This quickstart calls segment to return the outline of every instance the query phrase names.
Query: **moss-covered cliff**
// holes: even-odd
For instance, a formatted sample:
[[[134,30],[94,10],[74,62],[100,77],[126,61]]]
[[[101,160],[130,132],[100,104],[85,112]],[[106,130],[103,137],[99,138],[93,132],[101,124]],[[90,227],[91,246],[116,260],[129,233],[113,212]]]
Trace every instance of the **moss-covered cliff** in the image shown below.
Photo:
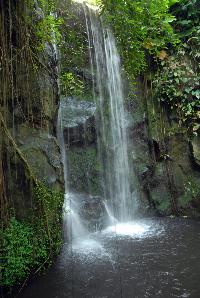
[[[57,68],[57,58],[54,44],[48,38],[39,36],[40,23],[49,17],[50,13],[40,1],[22,1],[18,2],[10,0],[0,2],[0,33],[1,37],[0,44],[1,59],[0,76],[0,187],[1,221],[1,266],[0,281],[1,285],[8,286],[22,282],[30,273],[42,269],[59,250],[61,243],[61,231],[62,221],[61,215],[63,196],[60,192],[63,188],[63,177],[60,153],[55,134],[55,123],[58,99]]]

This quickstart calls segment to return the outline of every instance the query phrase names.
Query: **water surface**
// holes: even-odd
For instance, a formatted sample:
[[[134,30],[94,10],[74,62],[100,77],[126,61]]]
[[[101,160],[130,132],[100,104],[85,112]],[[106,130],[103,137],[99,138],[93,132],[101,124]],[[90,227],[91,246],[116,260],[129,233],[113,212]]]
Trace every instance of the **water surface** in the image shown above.
[[[148,219],[131,224],[112,226],[103,231],[78,240],[70,245],[64,244],[61,254],[56,262],[45,276],[41,276],[31,282],[18,297],[27,298],[96,298],[118,298],[122,297],[126,298],[167,297],[189,297],[196,298],[200,297],[200,222],[187,219],[161,219]]]

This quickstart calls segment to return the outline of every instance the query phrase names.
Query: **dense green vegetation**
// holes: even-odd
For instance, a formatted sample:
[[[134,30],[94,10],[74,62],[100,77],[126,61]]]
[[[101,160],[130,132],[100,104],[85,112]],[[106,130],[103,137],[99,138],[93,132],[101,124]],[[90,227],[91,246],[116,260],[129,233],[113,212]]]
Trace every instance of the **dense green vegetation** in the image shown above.
[[[148,57],[153,57],[154,63],[154,68],[153,72],[156,75],[154,81],[154,97],[158,100],[169,105],[169,109],[177,111],[180,125],[188,127],[188,133],[196,133],[199,128],[200,115],[199,111],[200,103],[200,82],[199,65],[200,53],[199,49],[200,43],[200,28],[199,24],[200,12],[200,5],[198,1],[176,0],[157,1],[159,0],[149,1],[144,0],[136,1],[120,1],[102,1],[104,11],[108,21],[112,24],[119,43],[121,54],[125,68],[130,76],[135,76],[147,70],[147,65]],[[155,65],[159,70],[155,73]]]
[[[184,207],[189,208],[193,205],[198,206],[199,196],[199,187],[195,177],[191,178],[187,172],[181,173],[174,164],[181,153],[176,149],[178,145],[180,150],[188,150],[186,146],[182,149],[183,144],[182,139],[184,134],[185,140],[191,140],[199,135],[200,121],[200,72],[199,68],[200,56],[199,48],[200,40],[199,20],[200,16],[200,4],[198,0],[190,1],[185,0],[171,1],[127,1],[119,0],[117,1],[102,1],[102,8],[103,14],[113,28],[118,41],[122,62],[129,77],[131,92],[129,96],[131,102],[134,97],[135,79],[139,77],[140,81],[144,81],[144,92],[145,102],[143,107],[147,116],[147,121],[149,137],[155,138],[158,143],[160,152],[154,165],[155,174],[160,171],[167,177],[166,188],[161,198],[160,193],[153,190],[152,194],[155,206],[163,214],[170,212],[180,214],[185,212]],[[183,183],[183,191],[179,193],[176,183]],[[180,162],[180,167],[187,163],[185,155]],[[177,142],[173,141],[177,136],[181,137]],[[173,177],[172,166],[176,172]],[[172,159],[169,158],[172,153]]]
[[[59,44],[61,40],[61,36],[60,27],[64,20],[60,17],[57,17],[56,8],[57,10],[57,0],[51,0],[50,1],[44,0],[39,0],[37,4],[32,0],[27,0],[27,8],[31,11],[31,15],[25,17],[26,24],[30,29],[30,33],[33,38],[30,41],[30,45],[34,52],[40,52],[44,51],[45,47],[45,43],[52,43]],[[37,5],[41,11],[41,16],[36,15]]]
[[[137,75],[143,71],[147,64],[146,56],[147,52],[153,55],[155,59],[160,57],[162,55],[162,51],[166,49],[169,45],[176,46],[179,42],[178,36],[174,31],[172,25],[175,19],[174,15],[169,12],[170,7],[176,2],[176,0],[168,1],[170,0],[161,1],[157,0],[149,1],[145,0],[135,1],[125,1],[121,0],[115,1],[109,0],[111,1],[102,1],[105,13],[109,22],[112,24],[119,43],[124,64],[127,71],[130,75]]]
[[[200,4],[196,1],[180,1],[180,3],[172,7],[172,11],[176,16],[176,20],[174,24],[174,30],[177,34],[180,40],[178,51],[173,50],[169,51],[169,55],[163,61],[154,82],[155,92],[155,97],[162,102],[168,104],[171,110],[177,111],[180,125],[187,127],[190,135],[197,134],[200,126],[200,70],[199,66],[200,58],[200,52],[199,48],[200,44],[200,29],[199,25],[200,9]]]
[[[1,285],[11,286],[20,282],[28,276],[45,268],[50,262],[53,256],[59,252],[62,241],[61,229],[62,221],[61,213],[63,201],[63,194],[49,189],[41,183],[36,185],[34,191],[35,195],[35,207],[30,213],[30,215],[28,219],[22,221],[15,218],[14,212],[10,219],[9,223],[5,229],[1,233],[0,238],[2,246],[1,247]]]
[[[168,104],[171,110],[176,110],[180,121],[180,125],[183,125],[187,127],[190,134],[193,132],[196,133],[200,126],[199,122],[200,118],[199,107],[200,109],[200,97],[199,72],[195,70],[189,58],[186,54],[185,47],[179,50],[177,54],[170,57],[164,62],[162,62],[162,67],[154,80],[155,94],[156,99],[164,103]]]

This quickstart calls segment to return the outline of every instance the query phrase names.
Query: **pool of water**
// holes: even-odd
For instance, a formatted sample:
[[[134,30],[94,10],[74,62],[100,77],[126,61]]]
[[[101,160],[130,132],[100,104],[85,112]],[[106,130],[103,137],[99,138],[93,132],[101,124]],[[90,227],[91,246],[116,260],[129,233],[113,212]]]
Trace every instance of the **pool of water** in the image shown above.
[[[139,221],[132,223],[120,224],[109,227],[103,231],[93,234],[81,239],[77,239],[73,244],[69,245],[65,244],[59,257],[50,270],[45,275],[32,280],[28,286],[17,296],[21,298],[116,298],[143,298],[150,297],[154,298],[159,297],[185,297],[200,298],[200,222],[187,219],[173,219],[169,218],[159,219],[148,219]]]

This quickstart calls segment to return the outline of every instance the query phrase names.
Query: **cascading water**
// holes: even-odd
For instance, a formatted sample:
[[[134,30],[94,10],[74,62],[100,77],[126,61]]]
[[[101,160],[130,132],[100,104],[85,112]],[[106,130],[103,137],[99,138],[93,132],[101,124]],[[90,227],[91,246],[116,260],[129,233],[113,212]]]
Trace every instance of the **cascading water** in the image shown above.
[[[93,80],[93,92],[96,100],[98,111],[96,117],[99,153],[102,171],[102,181],[106,210],[111,222],[117,224],[117,221],[122,222],[128,222],[133,219],[134,207],[130,186],[130,176],[128,156],[128,147],[126,129],[126,122],[122,81],[121,74],[120,60],[113,35],[110,29],[103,26],[100,19],[97,11],[84,4],[84,8],[89,46],[89,55]],[[64,113],[66,102],[61,100],[58,113],[57,132],[58,140],[60,147],[64,172],[65,188],[64,219],[64,240],[71,242],[89,234],[87,225],[81,215],[82,214],[81,195],[75,194],[70,192],[68,184],[67,154],[64,137]]]
[[[68,182],[67,165],[67,158],[65,144],[63,132],[64,132],[63,122],[63,118],[62,111],[63,111],[62,106],[62,102],[61,100],[60,105],[58,110],[57,123],[57,135],[58,143],[60,148],[61,154],[61,159],[63,166],[65,191],[65,195],[67,195],[69,191],[68,186]]]
[[[65,192],[65,199],[63,209],[63,223],[64,237],[64,241],[72,243],[72,241],[78,238],[83,236],[88,233],[86,228],[84,225],[83,221],[82,221],[78,212],[79,208],[78,209],[79,202],[76,194],[72,193],[69,190],[68,181],[68,177],[67,156],[65,143],[64,136],[63,113],[65,102],[61,100],[58,112],[57,125],[57,137],[61,153],[64,174]]]
[[[102,181],[104,192],[104,196],[107,202],[109,211],[111,209],[111,214],[121,222],[131,221],[134,213],[134,206],[130,186],[130,176],[128,154],[128,149],[126,129],[126,121],[124,105],[124,99],[121,73],[120,60],[113,35],[110,28],[105,28],[102,24],[97,11],[84,4],[84,8],[89,44],[89,54],[93,79],[94,93],[98,106],[99,112],[97,116],[98,140],[99,152],[103,170],[102,175]]]

